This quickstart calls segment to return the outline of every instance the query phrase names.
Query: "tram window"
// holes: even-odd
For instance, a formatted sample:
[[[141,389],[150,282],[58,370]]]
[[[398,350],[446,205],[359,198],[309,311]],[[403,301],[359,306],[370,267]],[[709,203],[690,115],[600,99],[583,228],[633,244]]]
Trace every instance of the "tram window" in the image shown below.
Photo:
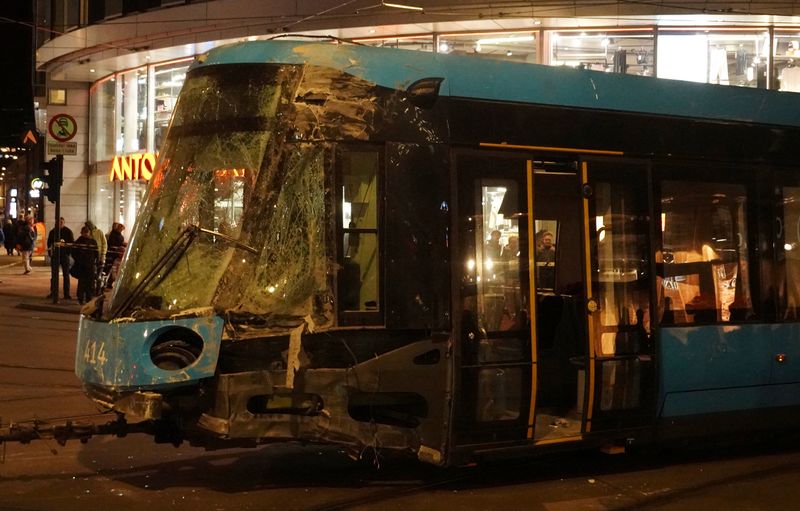
[[[649,228],[649,217],[645,212],[644,201],[636,197],[638,189],[630,184],[611,181],[598,181],[593,184],[595,208],[593,222],[595,243],[593,264],[595,271],[592,284],[593,293],[600,306],[594,318],[599,324],[599,344],[597,351],[599,355],[611,357],[623,354],[639,353],[648,350],[650,326],[649,295],[649,265],[647,235]],[[606,371],[611,374],[623,373],[627,366],[623,365],[607,364]]]
[[[779,292],[781,309],[780,310],[781,317],[785,320],[800,320],[800,187],[782,187],[782,218],[779,219],[778,246],[779,263],[782,263],[782,280]]]
[[[514,420],[519,417],[522,392],[522,372],[521,368],[503,367],[492,367],[481,369],[478,374],[478,394],[476,402],[476,417],[479,422],[490,422],[506,420]]]
[[[378,182],[379,154],[374,151],[349,151],[341,151],[340,160],[341,178],[342,266],[339,282],[339,302],[341,310],[348,312],[377,312],[380,308],[380,272],[378,222]]]
[[[475,250],[466,261],[466,277],[477,293],[475,297],[480,328],[488,332],[512,331],[522,329],[527,319],[521,292],[521,252],[517,187],[516,182],[508,180],[493,180],[481,183],[477,190],[476,202],[482,208],[481,215],[474,218],[474,245],[483,249]]]
[[[655,255],[658,268],[658,298],[660,319],[663,325],[726,322],[748,319],[754,315],[749,286],[747,215],[747,194],[745,186],[733,184],[664,181],[662,185],[661,208],[662,252]]]

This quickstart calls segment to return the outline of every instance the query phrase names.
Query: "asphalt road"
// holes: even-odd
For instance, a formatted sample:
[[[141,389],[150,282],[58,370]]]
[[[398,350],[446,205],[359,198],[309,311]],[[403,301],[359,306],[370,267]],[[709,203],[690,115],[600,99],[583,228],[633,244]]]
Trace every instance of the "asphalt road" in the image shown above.
[[[205,451],[197,448],[154,444],[149,437],[133,435],[123,438],[94,438],[86,444],[71,442],[64,446],[38,440],[26,445],[8,443],[0,448],[0,511],[39,510],[293,510],[502,510],[515,509],[556,511],[655,510],[751,510],[800,509],[800,446],[796,440],[775,440],[765,443],[719,448],[710,447],[610,456],[593,451],[458,469],[443,470],[410,461],[382,460],[380,466],[351,460],[336,448],[281,443],[250,450]],[[0,416],[3,420],[97,418],[97,410],[83,395],[72,370],[78,317],[77,304],[68,302],[53,307],[47,299],[49,270],[41,265],[27,276],[10,259],[0,255]]]

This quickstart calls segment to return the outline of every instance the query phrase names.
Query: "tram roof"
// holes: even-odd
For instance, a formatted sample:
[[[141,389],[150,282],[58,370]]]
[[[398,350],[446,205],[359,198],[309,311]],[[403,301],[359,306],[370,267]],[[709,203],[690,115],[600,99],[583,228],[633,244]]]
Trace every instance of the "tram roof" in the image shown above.
[[[534,64],[520,63],[461,55],[436,54],[410,50],[390,49],[351,44],[337,44],[290,40],[245,42],[218,47],[198,58],[193,67],[225,64],[256,63],[308,64],[335,68],[387,88],[404,89],[419,79],[435,77],[444,78],[439,95],[444,96],[631,112],[714,120],[800,127],[800,94],[732,86],[717,85]]]

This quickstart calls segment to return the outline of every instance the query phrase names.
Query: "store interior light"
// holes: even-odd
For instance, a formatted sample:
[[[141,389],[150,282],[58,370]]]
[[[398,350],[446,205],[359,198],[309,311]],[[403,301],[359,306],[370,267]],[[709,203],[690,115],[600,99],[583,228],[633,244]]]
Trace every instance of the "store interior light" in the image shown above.
[[[530,42],[535,40],[535,36],[531,35],[525,36],[512,36],[491,38],[479,39],[476,44],[483,45],[494,45],[507,43]]]

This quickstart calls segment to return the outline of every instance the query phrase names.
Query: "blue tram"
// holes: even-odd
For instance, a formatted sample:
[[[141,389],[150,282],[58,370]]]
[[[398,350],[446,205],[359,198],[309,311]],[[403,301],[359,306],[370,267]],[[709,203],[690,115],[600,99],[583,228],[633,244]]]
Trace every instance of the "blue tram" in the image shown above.
[[[113,294],[83,308],[75,368],[90,398],[129,421],[150,424],[158,440],[213,446],[296,440],[338,444],[357,454],[371,448],[406,453],[439,466],[562,448],[613,446],[800,424],[800,179],[795,160],[800,141],[800,95],[362,46],[286,40],[240,43],[215,49],[199,57],[189,71]]]

